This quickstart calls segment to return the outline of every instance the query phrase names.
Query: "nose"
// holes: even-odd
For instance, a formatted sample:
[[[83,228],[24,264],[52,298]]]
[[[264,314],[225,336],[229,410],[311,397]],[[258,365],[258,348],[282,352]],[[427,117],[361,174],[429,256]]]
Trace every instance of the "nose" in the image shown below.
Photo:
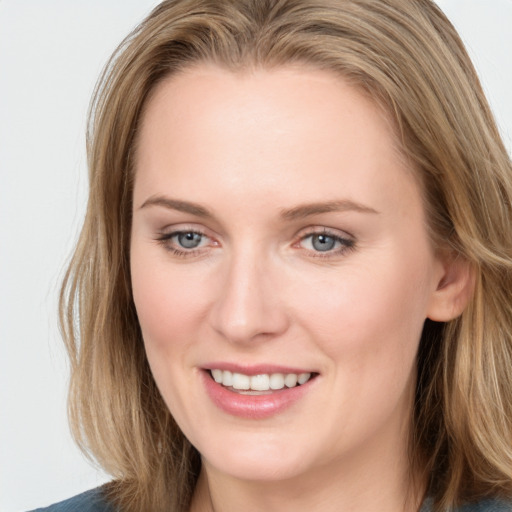
[[[254,253],[246,253],[233,257],[225,268],[219,283],[219,292],[211,310],[211,323],[215,331],[227,340],[233,343],[250,343],[257,340],[271,339],[282,334],[287,330],[289,323],[284,296],[284,290],[279,288],[280,283],[278,269],[266,260]]]

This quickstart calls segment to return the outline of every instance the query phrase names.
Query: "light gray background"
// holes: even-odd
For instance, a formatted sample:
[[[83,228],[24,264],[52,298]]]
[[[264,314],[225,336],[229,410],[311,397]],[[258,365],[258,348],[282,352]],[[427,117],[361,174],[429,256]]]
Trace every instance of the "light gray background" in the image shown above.
[[[56,323],[57,292],[65,261],[72,248],[84,210],[86,191],[86,170],[84,146],[85,121],[89,99],[100,70],[118,43],[158,1],[154,0],[0,0],[0,511],[17,512],[52,503],[104,482],[108,477],[90,465],[73,445],[67,427],[65,406],[67,366]],[[438,0],[459,30],[477,66],[510,152],[512,144],[512,0]]]

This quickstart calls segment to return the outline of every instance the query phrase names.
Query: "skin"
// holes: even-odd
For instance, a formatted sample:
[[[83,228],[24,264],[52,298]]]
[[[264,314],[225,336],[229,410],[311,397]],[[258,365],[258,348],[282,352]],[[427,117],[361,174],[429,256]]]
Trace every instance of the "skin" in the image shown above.
[[[461,312],[468,273],[450,259],[435,253],[428,238],[421,192],[411,166],[398,150],[392,124],[373,102],[339,78],[325,71],[291,67],[235,73],[204,63],[161,82],[147,103],[137,151],[131,250],[133,292],[149,362],[159,389],[181,429],[202,455],[203,467],[191,510],[254,511],[392,511],[417,509],[424,489],[411,490],[407,451],[417,348],[425,319],[448,320]],[[205,392],[202,369],[208,361],[226,361],[239,364],[281,364],[318,372],[307,393],[287,409],[266,419],[239,418],[217,408]],[[181,248],[176,232],[200,232],[198,248]],[[330,251],[317,251],[318,234],[327,232],[336,242]],[[296,209],[305,204],[336,204],[334,211]],[[162,198],[194,203],[210,213],[206,217],[200,209],[161,202]]]

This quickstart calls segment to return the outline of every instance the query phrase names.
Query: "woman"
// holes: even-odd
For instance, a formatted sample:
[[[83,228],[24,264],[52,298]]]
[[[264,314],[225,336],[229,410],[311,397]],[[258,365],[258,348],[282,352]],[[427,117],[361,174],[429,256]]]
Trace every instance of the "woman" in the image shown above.
[[[77,440],[115,478],[110,485],[57,506],[53,510],[185,511],[276,510],[366,511],[509,510],[512,491],[511,400],[512,168],[469,58],[452,26],[430,0],[253,0],[229,1],[183,0],[162,3],[123,44],[106,71],[95,98],[89,137],[90,199],[82,234],[63,287],[61,317],[72,366],[70,413]]]

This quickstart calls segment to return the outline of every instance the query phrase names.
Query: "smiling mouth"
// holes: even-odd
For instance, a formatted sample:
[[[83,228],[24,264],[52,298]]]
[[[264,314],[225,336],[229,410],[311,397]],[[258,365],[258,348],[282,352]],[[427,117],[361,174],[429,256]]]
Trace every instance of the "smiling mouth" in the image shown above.
[[[250,395],[269,394],[273,392],[297,387],[305,384],[316,376],[316,373],[278,373],[251,375],[246,375],[242,373],[232,372],[228,370],[212,369],[208,371],[215,382],[232,391],[237,393]]]

